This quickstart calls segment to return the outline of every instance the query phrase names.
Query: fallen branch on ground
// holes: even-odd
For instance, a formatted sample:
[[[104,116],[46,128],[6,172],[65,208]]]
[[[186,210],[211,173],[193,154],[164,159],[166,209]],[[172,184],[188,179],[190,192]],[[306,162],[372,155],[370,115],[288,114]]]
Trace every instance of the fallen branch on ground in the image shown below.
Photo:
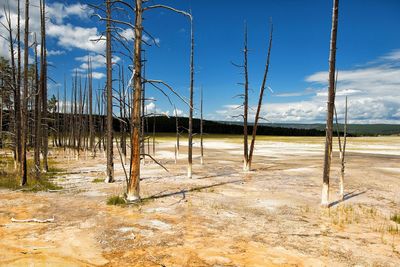
[[[41,220],[41,219],[32,218],[32,219],[19,220],[14,218],[11,219],[12,222],[17,223],[26,223],[30,222],[41,223],[50,223],[54,222],[54,215],[53,218]]]

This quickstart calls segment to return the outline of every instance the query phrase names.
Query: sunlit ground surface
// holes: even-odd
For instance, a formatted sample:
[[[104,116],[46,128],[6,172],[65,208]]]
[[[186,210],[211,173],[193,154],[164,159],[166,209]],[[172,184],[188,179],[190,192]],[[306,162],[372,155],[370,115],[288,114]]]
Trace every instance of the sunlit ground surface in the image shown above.
[[[182,139],[177,165],[174,159],[174,136],[157,137],[155,157],[169,169],[168,173],[147,159],[142,168],[141,194],[144,199],[141,205],[111,206],[106,204],[108,198],[125,192],[125,179],[118,151],[114,151],[117,183],[105,184],[100,181],[105,178],[105,158],[101,151],[94,160],[88,153],[81,153],[79,160],[71,151],[53,151],[51,157],[61,171],[53,181],[64,188],[60,191],[33,193],[0,189],[0,265],[9,266],[45,265],[50,266],[94,266],[98,265],[127,266],[258,266],[281,265],[323,265],[400,266],[400,225],[390,219],[392,215],[400,213],[400,137],[349,138],[348,143],[345,186],[346,201],[338,203],[339,158],[336,138],[334,145],[333,164],[331,172],[331,208],[326,209],[319,207],[321,187],[324,137],[258,137],[252,172],[242,173],[242,138],[238,136],[212,136],[205,136],[205,152],[204,165],[199,164],[199,139],[195,140],[194,172],[193,179],[186,178],[187,139]],[[53,218],[55,223],[12,223],[11,218]]]

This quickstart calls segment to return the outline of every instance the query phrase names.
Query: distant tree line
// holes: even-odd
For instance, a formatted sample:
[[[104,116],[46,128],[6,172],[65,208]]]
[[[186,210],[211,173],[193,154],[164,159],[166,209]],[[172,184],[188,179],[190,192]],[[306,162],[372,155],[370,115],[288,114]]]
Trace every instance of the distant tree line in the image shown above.
[[[280,136],[324,136],[325,132],[321,130],[313,129],[304,129],[259,125],[257,129],[257,135]],[[236,124],[230,124],[216,121],[204,120],[203,123],[203,132],[206,134],[235,134],[239,135],[243,134],[243,126]],[[49,117],[53,118],[49,122],[49,126],[52,131],[50,134],[55,139],[62,138],[63,133],[69,133],[70,124],[63,125],[63,122],[67,122],[71,120],[72,115],[68,113],[51,112]],[[148,126],[152,132],[153,124],[158,133],[176,133],[176,121],[175,117],[159,116],[151,116],[146,119]],[[93,117],[95,132],[99,133],[104,127],[106,123],[106,116],[102,115],[93,115]],[[113,118],[113,129],[115,133],[123,132],[121,125],[121,118]],[[178,117],[180,126],[180,132],[185,133],[188,122],[188,117]],[[3,131],[8,131],[9,123],[9,116],[7,110],[3,110]],[[200,133],[200,119],[193,119],[193,133]],[[89,114],[84,114],[82,119],[85,121],[89,120]],[[252,131],[253,126],[249,124],[248,129]],[[49,106],[52,106],[51,100],[49,100]],[[61,144],[62,140],[56,143]],[[129,124],[129,121],[125,122]]]

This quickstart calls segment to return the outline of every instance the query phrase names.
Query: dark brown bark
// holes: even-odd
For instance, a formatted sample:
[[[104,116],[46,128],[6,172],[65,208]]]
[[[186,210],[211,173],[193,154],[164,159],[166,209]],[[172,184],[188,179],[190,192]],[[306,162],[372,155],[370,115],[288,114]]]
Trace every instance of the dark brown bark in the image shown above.
[[[329,82],[328,95],[326,129],[325,151],[324,158],[323,183],[321,201],[321,206],[329,206],[329,180],[331,163],[332,151],[332,144],[333,122],[333,118],[335,98],[335,74],[336,52],[337,29],[338,27],[338,10],[339,0],[333,0],[333,5],[332,24],[330,45],[329,68]]]
[[[136,0],[135,11],[136,15],[135,18],[135,27],[134,32],[135,36],[134,47],[134,90],[132,114],[132,124],[131,147],[131,172],[129,182],[127,189],[127,201],[135,201],[139,199],[140,189],[139,185],[140,179],[140,152],[141,110],[142,84],[142,60],[141,53],[142,33],[143,29],[142,24],[142,0]]]
[[[253,124],[252,138],[250,146],[248,165],[249,171],[251,168],[254,150],[257,131],[258,123],[260,115],[263,99],[267,78],[269,68],[271,51],[272,46],[273,34],[273,26],[271,23],[270,34],[268,52],[266,62],[264,74],[259,96],[256,114],[255,117],[254,126]]]
[[[24,42],[24,70],[23,93],[22,97],[21,120],[22,120],[21,127],[21,162],[20,167],[21,185],[23,186],[27,184],[27,141],[28,119],[27,105],[28,99],[28,67],[29,45],[28,41],[29,33],[29,0],[25,0],[25,19]]]
[[[114,182],[114,173],[113,152],[113,117],[112,110],[113,112],[112,89],[112,65],[111,42],[111,21],[110,23],[111,15],[111,4],[110,0],[107,0],[106,3],[107,13],[106,46],[106,54],[107,76],[107,84],[106,88],[107,94],[107,147],[107,182],[109,183]]]
[[[15,129],[15,158],[16,162],[21,163],[21,155],[22,151],[21,140],[21,96],[20,92],[21,84],[21,51],[20,28],[20,0],[18,0],[17,7],[17,43],[18,57],[17,80],[17,86],[14,92],[14,111],[15,121],[14,125]]]
[[[3,148],[3,137],[4,139],[3,134],[3,96],[4,95],[0,94],[0,148]]]

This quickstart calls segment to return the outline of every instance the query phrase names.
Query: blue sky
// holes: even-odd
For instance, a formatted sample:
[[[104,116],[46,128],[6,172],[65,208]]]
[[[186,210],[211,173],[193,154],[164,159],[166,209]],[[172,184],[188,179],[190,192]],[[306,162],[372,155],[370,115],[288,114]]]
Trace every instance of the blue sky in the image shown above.
[[[205,118],[220,120],[236,120],[233,116],[241,112],[235,108],[242,100],[233,97],[244,90],[238,83],[243,81],[241,70],[233,66],[230,62],[241,63],[243,59],[243,23],[247,20],[249,35],[249,70],[251,93],[251,104],[255,106],[264,69],[268,38],[270,16],[274,24],[274,34],[270,70],[267,83],[273,90],[266,93],[262,114],[270,122],[323,122],[326,115],[326,87],[331,23],[332,1],[310,0],[299,1],[295,0],[244,1],[213,0],[163,1],[152,0],[149,4],[160,3],[167,4],[183,10],[192,10],[195,21],[195,66],[196,70],[195,83],[197,104],[200,87],[204,90]],[[400,123],[400,36],[397,29],[400,24],[400,2],[395,0],[353,0],[340,2],[337,62],[339,73],[337,104],[340,119],[342,115],[345,94],[349,96],[350,104],[349,114],[351,122],[364,123]],[[87,54],[92,54],[95,62],[95,86],[103,86],[105,79],[104,59],[97,55],[103,53],[104,45],[89,41],[104,32],[104,25],[95,18],[90,18],[91,11],[87,8],[86,3],[96,3],[100,1],[48,1],[48,40],[49,60],[52,64],[50,75],[57,83],[51,84],[50,93],[56,93],[56,88],[62,88],[63,78],[67,74],[69,87],[74,68],[84,73]],[[165,80],[184,96],[189,96],[189,23],[186,17],[162,9],[145,12],[144,27],[157,41],[160,47],[152,46],[147,48],[147,78]],[[148,109],[172,113],[172,109],[167,100],[152,88],[147,95],[157,100],[148,104]],[[31,20],[33,32],[39,28],[37,9],[33,3]],[[126,66],[133,63],[120,54],[115,54],[115,61]],[[0,41],[0,55],[10,57],[6,41]],[[179,99],[172,97],[184,116],[188,109]],[[122,19],[133,20],[133,13],[114,14]],[[10,5],[15,16],[15,1],[11,0]],[[130,36],[129,31],[125,31],[126,37]]]

